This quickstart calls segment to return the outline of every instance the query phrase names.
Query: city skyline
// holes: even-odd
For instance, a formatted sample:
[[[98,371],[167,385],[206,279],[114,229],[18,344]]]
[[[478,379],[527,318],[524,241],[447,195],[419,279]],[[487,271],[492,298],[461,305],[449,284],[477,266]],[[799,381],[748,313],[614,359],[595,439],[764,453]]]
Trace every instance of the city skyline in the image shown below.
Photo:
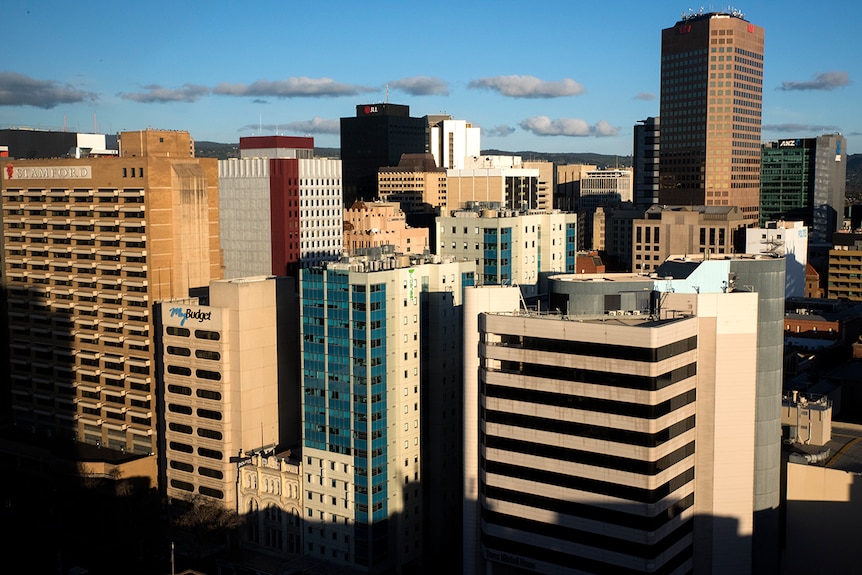
[[[411,106],[411,116],[445,113],[482,127],[482,148],[631,155],[633,126],[638,120],[659,115],[661,29],[673,26],[684,13],[741,10],[746,20],[766,30],[762,140],[766,141],[842,132],[851,151],[862,148],[862,118],[851,106],[860,99],[859,63],[852,60],[853,23],[851,3],[844,1],[821,7],[794,1],[777,10],[761,0],[738,6],[645,5],[621,1],[610,10],[549,1],[524,14],[523,6],[507,2],[475,6],[446,3],[421,17],[402,5],[386,2],[355,4],[331,3],[304,5],[299,12],[275,3],[257,4],[254,11],[238,15],[228,3],[172,6],[158,1],[143,7],[103,3],[88,4],[86,8],[51,1],[35,6],[15,0],[7,8],[7,64],[0,69],[0,126],[111,133],[146,128],[188,130],[196,141],[238,142],[241,135],[314,135],[316,146],[339,147],[339,118],[353,116],[356,104],[387,101]],[[822,21],[828,38],[816,38],[815,21]]]

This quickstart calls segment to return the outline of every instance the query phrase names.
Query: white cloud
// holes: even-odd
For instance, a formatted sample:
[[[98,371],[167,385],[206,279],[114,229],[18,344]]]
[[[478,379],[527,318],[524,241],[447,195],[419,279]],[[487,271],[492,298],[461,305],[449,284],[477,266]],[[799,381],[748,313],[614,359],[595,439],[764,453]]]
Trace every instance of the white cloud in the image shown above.
[[[552,119],[546,116],[535,116],[524,120],[519,124],[521,128],[538,136],[603,137],[616,136],[619,132],[618,128],[612,126],[603,120],[592,126],[582,119],[572,118],[564,118]]]
[[[586,91],[582,85],[572,79],[566,78],[560,81],[544,81],[529,75],[510,75],[485,78],[471,81],[467,88],[480,89],[488,89],[495,91],[504,96],[518,98],[553,98],[579,95]]]
[[[232,83],[222,83],[213,88],[213,93],[220,95],[237,96],[290,98],[301,97],[323,97],[354,96],[362,93],[379,91],[376,88],[340,83],[328,78],[293,77],[278,81],[258,80],[251,84]]]
[[[447,83],[439,78],[422,76],[415,77],[401,79],[390,82],[389,86],[394,89],[399,90],[414,96],[431,95],[449,95]]]
[[[211,90],[207,87],[198,85],[186,84],[179,88],[175,89],[169,89],[159,85],[153,84],[144,86],[145,92],[135,93],[120,93],[119,96],[124,99],[141,103],[195,102],[202,96],[208,95]]]
[[[778,89],[785,91],[823,90],[828,91],[849,85],[849,77],[847,72],[837,71],[832,71],[823,73],[816,74],[812,80],[803,82],[793,81],[784,81]]]
[[[49,80],[40,80],[14,72],[5,71],[0,73],[0,106],[30,106],[39,108],[50,109],[62,104],[69,104],[97,100],[96,94],[75,88],[71,85]]]

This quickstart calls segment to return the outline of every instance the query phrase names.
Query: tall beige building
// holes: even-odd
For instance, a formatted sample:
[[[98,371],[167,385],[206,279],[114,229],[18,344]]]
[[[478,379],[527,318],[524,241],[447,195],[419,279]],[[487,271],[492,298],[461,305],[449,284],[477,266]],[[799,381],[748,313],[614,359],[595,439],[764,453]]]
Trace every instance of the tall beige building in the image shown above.
[[[504,309],[496,297],[478,302],[479,321],[465,326],[465,347],[479,350],[475,364],[465,362],[465,414],[477,413],[474,431],[465,435],[465,536],[463,572],[618,573],[751,572],[755,469],[755,380],[757,371],[758,295],[750,292],[668,293],[660,298],[650,296],[655,286],[640,275],[560,276],[561,289],[551,286],[551,291],[569,302],[559,315]],[[468,447],[475,440],[479,451]]]
[[[283,433],[279,425],[279,394],[288,392],[288,381],[279,386],[278,317],[277,284],[288,278],[258,277],[213,281],[209,287],[209,305],[201,305],[197,299],[176,299],[160,301],[156,307],[159,313],[163,371],[160,375],[165,392],[165,463],[168,497],[183,498],[198,495],[219,503],[229,509],[244,510],[237,507],[237,465],[232,456],[280,446]],[[297,396],[292,406],[298,415]]]
[[[662,30],[661,65],[661,123],[659,203],[680,205],[739,206],[747,223],[758,222],[760,199],[760,153],[764,52],[764,29],[748,22],[739,11],[705,13],[701,12],[685,15],[672,27]]]
[[[221,276],[218,227],[217,160],[194,158],[194,143],[187,132],[147,130],[121,133],[119,157],[78,159],[0,160],[3,213],[3,286],[8,294],[13,419],[16,426],[39,435],[60,437],[128,453],[149,455],[157,451],[154,321],[150,311],[152,302],[160,298],[181,297]]]

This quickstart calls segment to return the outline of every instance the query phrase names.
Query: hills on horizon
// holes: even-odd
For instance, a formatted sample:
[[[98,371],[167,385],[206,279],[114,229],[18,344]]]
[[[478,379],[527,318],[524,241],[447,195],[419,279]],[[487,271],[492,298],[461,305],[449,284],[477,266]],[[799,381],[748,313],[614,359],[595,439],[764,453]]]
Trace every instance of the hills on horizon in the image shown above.
[[[593,153],[552,153],[532,151],[518,151],[514,152],[495,149],[481,150],[482,155],[510,155],[520,156],[525,161],[548,161],[558,164],[592,164],[601,167],[626,167],[632,165],[632,157]],[[195,153],[197,157],[223,159],[236,158],[240,156],[239,143],[221,143],[206,141],[195,141]],[[340,158],[340,148],[314,147],[314,153],[316,157]]]
[[[575,164],[589,164],[604,168],[609,167],[628,167],[632,165],[632,156],[615,155],[584,152],[553,152],[519,151],[513,152],[494,149],[487,149],[480,153],[490,155],[514,155],[519,156],[526,161],[549,161],[558,165]],[[847,178],[845,195],[849,199],[856,202],[862,202],[862,153],[847,155]],[[195,152],[197,157],[222,159],[239,158],[239,143],[222,143],[206,141],[195,141]],[[340,158],[340,148],[314,147],[315,157]]]

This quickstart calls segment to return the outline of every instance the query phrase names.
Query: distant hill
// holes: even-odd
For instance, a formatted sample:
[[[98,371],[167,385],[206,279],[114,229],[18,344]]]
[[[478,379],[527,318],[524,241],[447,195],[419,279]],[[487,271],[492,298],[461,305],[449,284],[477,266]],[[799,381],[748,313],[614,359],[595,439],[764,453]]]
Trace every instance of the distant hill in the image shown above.
[[[632,162],[631,156],[620,156],[590,153],[548,153],[529,151],[512,152],[493,149],[481,151],[482,155],[514,155],[519,156],[526,161],[548,161],[558,164],[592,164],[601,167],[631,166]],[[221,143],[206,141],[195,141],[195,152],[197,157],[224,159],[240,157],[239,143]],[[340,157],[340,148],[331,148],[315,147],[315,156],[335,158]]]
[[[602,154],[583,152],[585,153],[553,153],[529,151],[522,151],[512,152],[493,149],[482,150],[482,155],[512,155],[519,156],[525,161],[548,161],[558,165],[577,164],[584,164],[595,165],[599,167],[628,167],[632,166],[632,156],[623,156]]]
[[[552,153],[529,151],[522,151],[512,152],[493,149],[481,151],[482,155],[516,155],[527,161],[549,161],[558,165],[573,164],[590,164],[602,167],[626,167],[632,165],[632,157],[592,153]],[[862,203],[862,154],[852,154],[847,157],[847,172],[846,195],[848,199],[857,203]],[[224,159],[240,157],[238,143],[221,143],[205,141],[195,141],[196,157]],[[315,156],[321,157],[340,158],[340,148],[321,148],[315,147]]]
[[[233,143],[228,144],[206,141],[195,141],[195,156],[201,158],[212,158],[221,159],[240,158],[239,143]],[[316,157],[325,157],[338,158],[341,151],[337,148],[321,148],[315,147],[314,152]]]

